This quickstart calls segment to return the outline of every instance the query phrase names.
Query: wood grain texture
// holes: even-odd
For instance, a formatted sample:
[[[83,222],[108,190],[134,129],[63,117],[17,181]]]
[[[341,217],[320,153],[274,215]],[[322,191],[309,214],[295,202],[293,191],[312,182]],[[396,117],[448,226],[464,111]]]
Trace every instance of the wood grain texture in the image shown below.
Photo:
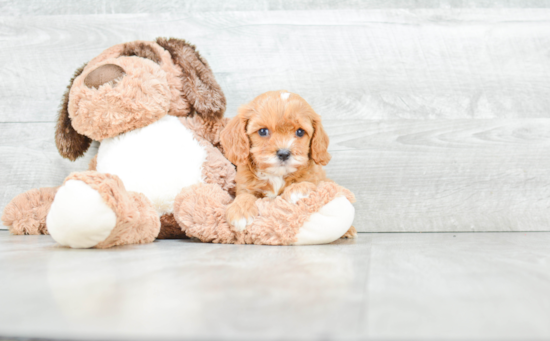
[[[355,227],[361,232],[386,231],[396,232],[473,231],[550,231],[550,119],[506,119],[466,120],[357,120],[351,121],[325,120],[324,125],[331,138],[330,151],[333,157],[326,169],[329,177],[353,191],[357,195]],[[88,160],[98,151],[95,145],[83,160],[74,163],[64,160],[57,154],[53,140],[54,123],[13,123],[0,125],[0,176],[2,180],[0,208],[4,207],[15,195],[32,188],[59,185],[70,172],[86,169]]]
[[[356,225],[360,231],[413,231],[417,232],[466,231],[549,231],[550,225],[550,119],[501,119],[494,120],[366,121],[340,122],[327,122],[328,130],[332,138],[332,160],[327,169],[327,174],[337,182],[353,190],[357,197],[356,210]]]
[[[0,17],[0,122],[53,121],[58,104],[65,87],[75,69],[111,45],[137,39],[153,39],[158,36],[175,36],[187,39],[196,45],[210,63],[228,99],[228,116],[233,116],[239,106],[266,90],[285,89],[299,93],[310,102],[323,117],[345,119],[541,118],[549,115],[548,81],[550,77],[550,9],[450,9],[393,10],[285,11],[257,12],[198,12],[179,14],[131,14]]]
[[[32,188],[59,185],[70,172],[87,169],[87,162],[97,150],[97,144],[86,157],[73,164],[58,155],[53,140],[54,123],[61,96],[74,70],[109,46],[127,41],[165,36],[181,37],[195,44],[209,62],[228,99],[227,117],[235,115],[238,107],[266,90],[285,89],[301,94],[324,119],[332,141],[333,160],[326,169],[330,177],[354,191],[358,197],[356,225],[359,231],[531,231],[550,230],[549,212],[550,189],[550,95],[550,1],[355,1],[220,1],[93,1],[63,2],[55,0],[5,1],[0,1],[0,191],[1,210],[15,195]]]
[[[401,0],[293,0],[289,1],[273,0],[239,0],[235,1],[219,0],[161,0],[80,0],[76,1],[56,0],[0,0],[0,13],[5,16],[37,15],[100,14],[156,13],[200,12],[213,11],[264,11],[317,10],[368,9],[407,9],[430,8],[434,9],[445,8],[550,8],[550,0]]]

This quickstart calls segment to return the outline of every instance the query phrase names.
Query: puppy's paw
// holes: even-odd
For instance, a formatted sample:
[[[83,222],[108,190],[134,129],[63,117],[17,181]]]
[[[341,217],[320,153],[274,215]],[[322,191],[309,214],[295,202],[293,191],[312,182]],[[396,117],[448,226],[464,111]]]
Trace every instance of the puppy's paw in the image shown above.
[[[310,182],[303,182],[299,183],[295,183],[287,187],[282,195],[283,199],[293,204],[295,204],[300,200],[308,197],[311,192],[316,190],[316,186]]]
[[[353,239],[357,238],[357,232],[355,227],[353,226],[351,226],[347,232],[340,238],[343,239]]]
[[[246,230],[247,226],[251,224],[254,220],[255,219],[250,217],[248,218],[241,218],[237,220],[232,220],[230,224],[230,225],[235,231],[240,232]]]
[[[255,201],[249,200],[245,201],[243,200],[239,200],[237,196],[237,198],[233,203],[229,205],[226,211],[226,218],[228,223],[233,230],[237,232],[243,232],[247,227],[253,223],[254,219],[258,214],[258,210],[255,204]]]

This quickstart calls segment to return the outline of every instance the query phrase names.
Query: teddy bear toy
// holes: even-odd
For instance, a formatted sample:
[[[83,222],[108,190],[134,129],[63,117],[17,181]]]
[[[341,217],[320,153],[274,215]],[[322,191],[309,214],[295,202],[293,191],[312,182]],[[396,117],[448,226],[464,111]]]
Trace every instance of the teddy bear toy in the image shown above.
[[[155,41],[137,41],[116,45],[106,50],[76,71],[63,98],[55,134],[56,145],[61,155],[73,161],[85,154],[93,141],[99,141],[98,153],[92,160],[87,171],[71,173],[59,187],[34,189],[16,196],[5,208],[1,219],[13,234],[50,234],[58,244],[75,248],[107,248],[119,245],[149,243],[158,238],[195,238],[203,242],[282,245],[329,243],[341,237],[352,225],[354,214],[353,193],[331,182],[323,182],[307,197],[295,202],[286,201],[282,196],[272,199],[257,199],[259,217],[245,231],[235,231],[226,221],[225,210],[235,197],[235,167],[224,157],[219,134],[229,120],[224,115],[226,100],[206,60],[199,55],[194,46],[183,40],[159,38]]]

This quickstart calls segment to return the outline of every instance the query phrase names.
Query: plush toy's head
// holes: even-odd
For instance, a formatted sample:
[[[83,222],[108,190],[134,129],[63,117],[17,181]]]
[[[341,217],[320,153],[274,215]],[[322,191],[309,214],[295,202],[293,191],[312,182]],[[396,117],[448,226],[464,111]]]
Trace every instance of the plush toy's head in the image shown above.
[[[61,155],[73,161],[84,154],[93,140],[99,141],[151,124],[166,115],[181,116],[200,115],[204,120],[211,121],[219,120],[223,117],[226,103],[224,95],[207,63],[198,53],[193,46],[182,40],[158,38],[156,42],[138,41],[117,45],[106,50],[76,72],[65,94],[57,123],[56,144]]]

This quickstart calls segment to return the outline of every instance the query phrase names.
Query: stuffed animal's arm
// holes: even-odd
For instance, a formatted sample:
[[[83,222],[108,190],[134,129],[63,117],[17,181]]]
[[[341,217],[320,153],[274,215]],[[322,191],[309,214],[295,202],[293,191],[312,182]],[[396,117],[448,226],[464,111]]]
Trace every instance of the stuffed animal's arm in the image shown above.
[[[198,137],[199,143],[206,149],[207,156],[202,168],[202,175],[205,183],[210,184],[216,184],[222,187],[222,189],[235,196],[235,184],[236,170],[235,168],[220,151],[207,141]]]

